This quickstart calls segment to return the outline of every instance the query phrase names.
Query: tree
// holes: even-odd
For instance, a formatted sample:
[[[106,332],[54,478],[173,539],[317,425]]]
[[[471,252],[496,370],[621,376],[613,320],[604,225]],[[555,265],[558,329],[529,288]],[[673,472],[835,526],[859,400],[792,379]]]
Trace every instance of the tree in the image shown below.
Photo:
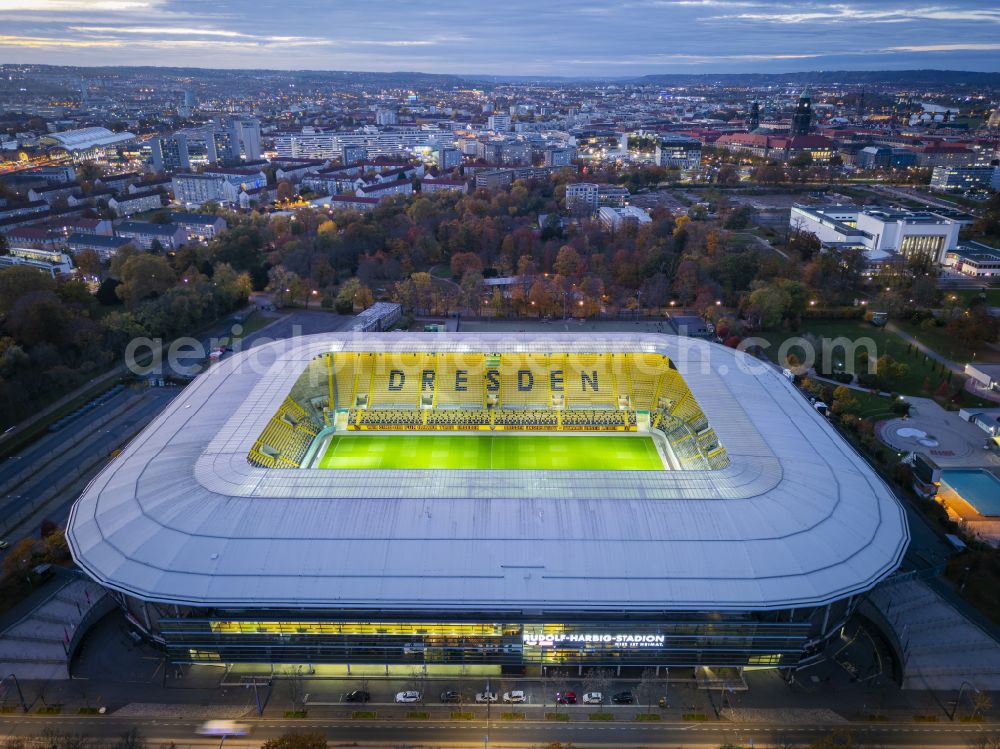
[[[607,693],[612,683],[612,673],[609,669],[596,668],[587,670],[584,677],[584,687],[586,692],[598,692],[604,697]],[[599,708],[603,712],[604,703],[602,698]]]
[[[556,698],[557,695],[562,695],[569,691],[569,675],[565,670],[559,669],[550,669],[547,673],[550,689],[553,696],[555,709],[557,713],[561,703]]]
[[[640,705],[644,703],[649,710],[654,700],[657,699],[660,689],[655,670],[651,668],[646,668],[642,672],[636,688],[636,697]]]
[[[91,249],[85,249],[75,254],[74,261],[77,267],[83,275],[99,278],[103,270],[103,264],[97,252]]]
[[[586,264],[574,248],[569,245],[564,245],[559,250],[553,267],[556,273],[560,276],[575,279],[579,278],[586,269]]]
[[[117,295],[122,299],[130,310],[134,310],[142,301],[160,296],[176,283],[176,275],[166,259],[156,255],[141,253],[128,258],[121,267],[121,284],[116,290]]]
[[[289,202],[294,196],[294,187],[287,181],[282,181],[277,184],[276,197],[278,202]]]
[[[461,278],[470,273],[482,273],[483,269],[483,263],[479,256],[473,252],[460,252],[452,255],[451,262],[451,268],[452,276],[456,278]]]
[[[262,749],[326,749],[328,745],[326,737],[319,733],[290,733],[265,741],[262,745]]]
[[[40,547],[39,543],[30,537],[26,537],[17,542],[7,553],[3,560],[2,567],[4,576],[19,577],[24,577],[34,566]]]

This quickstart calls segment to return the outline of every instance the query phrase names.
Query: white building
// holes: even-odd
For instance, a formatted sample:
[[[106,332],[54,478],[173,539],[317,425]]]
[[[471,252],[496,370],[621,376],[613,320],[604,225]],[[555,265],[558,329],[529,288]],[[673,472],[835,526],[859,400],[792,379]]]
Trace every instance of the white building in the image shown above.
[[[61,252],[29,248],[10,247],[7,255],[0,256],[0,267],[28,266],[48,274],[53,278],[61,274],[71,274],[74,269],[71,257],[67,254]]]
[[[905,259],[926,254],[936,263],[943,263],[946,253],[957,246],[959,231],[962,225],[960,221],[931,212],[918,212],[846,205],[810,206],[796,204],[791,208],[790,225],[794,230],[812,232],[825,245],[851,245],[864,247],[870,259],[886,260],[891,255],[897,255]]]
[[[966,191],[972,189],[990,189],[996,191],[1000,190],[1000,167],[988,166],[937,166],[933,168],[930,184],[931,188],[938,191]]]
[[[598,217],[602,225],[611,230],[617,230],[628,224],[640,225],[650,223],[651,219],[647,213],[642,209],[635,206],[626,206],[620,207],[604,206],[599,209]]]
[[[214,202],[230,204],[237,202],[239,189],[221,176],[215,176],[203,174],[177,174],[172,179],[172,189],[175,201],[185,206],[199,206],[209,202]]]
[[[566,209],[571,212],[588,212],[593,213],[599,208],[598,197],[599,186],[595,183],[575,183],[566,185],[566,191],[565,195]]]
[[[504,114],[494,114],[489,117],[487,126],[489,130],[496,132],[505,132],[509,130],[511,125],[511,116]]]

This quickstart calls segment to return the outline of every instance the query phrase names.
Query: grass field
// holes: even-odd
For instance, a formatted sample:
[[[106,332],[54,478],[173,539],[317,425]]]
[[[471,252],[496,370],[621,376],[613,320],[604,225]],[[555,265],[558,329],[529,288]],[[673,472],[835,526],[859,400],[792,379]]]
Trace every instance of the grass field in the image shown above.
[[[474,434],[469,435],[433,434],[406,435],[359,434],[333,437],[319,463],[319,468],[338,469],[383,469],[424,470],[429,469],[528,470],[663,470],[664,466],[651,437],[584,435],[520,435]]]

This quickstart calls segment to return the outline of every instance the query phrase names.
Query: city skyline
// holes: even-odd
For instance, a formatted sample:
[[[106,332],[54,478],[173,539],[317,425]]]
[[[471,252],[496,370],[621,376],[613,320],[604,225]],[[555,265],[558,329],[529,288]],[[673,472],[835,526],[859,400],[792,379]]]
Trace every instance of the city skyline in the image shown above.
[[[292,15],[276,2],[255,3],[251,13],[234,2],[218,2],[210,9],[188,0],[0,0],[0,62],[81,65],[127,64],[195,67],[389,71],[412,70],[433,73],[621,77],[658,73],[789,72],[842,69],[846,70],[940,68],[1000,72],[1000,10],[969,0],[909,5],[893,0],[862,0],[833,4],[807,2],[791,8],[774,0],[632,0],[622,3],[556,0],[539,4],[515,0],[500,14],[486,13],[482,7],[453,0],[415,7],[397,0],[378,0],[353,7],[334,7],[318,2],[299,3]]]

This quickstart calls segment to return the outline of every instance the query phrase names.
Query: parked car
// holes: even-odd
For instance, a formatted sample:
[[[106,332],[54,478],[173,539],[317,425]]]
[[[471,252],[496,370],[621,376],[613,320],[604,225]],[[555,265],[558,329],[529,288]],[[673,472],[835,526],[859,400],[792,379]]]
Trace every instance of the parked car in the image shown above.
[[[582,700],[583,704],[603,704],[603,693],[599,692],[588,692],[583,695]]]
[[[366,703],[370,701],[370,693],[363,690],[355,690],[345,694],[343,697],[343,702],[356,703]]]
[[[634,696],[631,691],[622,691],[612,695],[611,700],[614,704],[633,704],[634,700]]]
[[[568,691],[563,693],[556,693],[555,697],[555,701],[560,704],[577,704],[577,695],[572,691]]]
[[[526,698],[524,691],[520,690],[515,690],[504,693],[503,698],[503,702],[508,703],[521,703],[525,702]]]
[[[497,694],[493,692],[482,692],[476,694],[475,701],[482,704],[491,703],[497,702]]]
[[[422,696],[420,692],[416,691],[403,691],[395,694],[395,703],[412,703],[419,702]]]
[[[443,703],[457,703],[461,702],[461,695],[458,691],[450,690],[445,690],[440,695],[440,701]]]

